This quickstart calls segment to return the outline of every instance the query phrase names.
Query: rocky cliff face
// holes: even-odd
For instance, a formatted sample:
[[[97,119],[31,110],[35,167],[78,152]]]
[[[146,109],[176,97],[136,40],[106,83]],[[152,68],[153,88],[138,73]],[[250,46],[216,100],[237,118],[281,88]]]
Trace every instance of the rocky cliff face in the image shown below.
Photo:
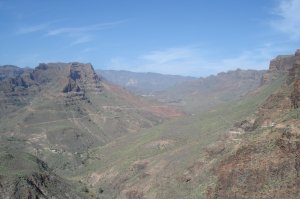
[[[70,71],[68,77],[68,84],[64,87],[63,91],[64,93],[73,92],[82,92],[89,91],[100,92],[101,90],[101,86],[100,79],[95,72],[91,64],[86,64],[82,65],[79,63],[72,63],[70,67]]]
[[[44,86],[48,84],[53,84],[58,83],[54,81],[59,81],[60,91],[57,92],[61,92],[65,93],[74,92],[100,91],[101,84],[100,79],[96,74],[91,64],[85,64],[74,62],[70,63],[59,63],[39,64],[33,71],[30,75],[31,79],[41,86]]]
[[[284,72],[288,72],[288,71],[291,67],[295,61],[295,57],[292,55],[287,55],[285,56],[278,56],[270,62],[269,72],[278,72],[282,73]]]
[[[273,79],[279,78],[277,77],[280,75],[285,75],[289,73],[289,71],[293,66],[296,61],[297,58],[296,58],[299,53],[298,50],[295,54],[295,56],[293,55],[282,55],[278,56],[270,61],[269,69],[266,74],[265,73],[262,79],[262,84],[263,84]]]
[[[66,104],[74,104],[75,101],[82,100],[86,100],[86,93],[92,93],[96,94],[101,92],[103,87],[101,80],[97,74],[95,72],[92,65],[90,64],[71,63],[68,67],[67,83],[61,91],[65,94],[66,100],[65,99]]]
[[[29,103],[29,101],[41,91],[45,93],[45,89],[54,96],[59,96],[64,93],[66,104],[73,100],[81,100],[86,99],[85,94],[87,92],[100,92],[102,87],[100,79],[96,74],[91,64],[71,63],[66,64],[64,63],[54,63],[44,64],[39,64],[34,70],[27,69],[22,69],[10,66],[0,67],[7,72],[0,73],[4,76],[0,82],[0,93],[2,104],[2,109],[5,110],[5,105],[21,107]],[[7,111],[12,111],[9,107]]]

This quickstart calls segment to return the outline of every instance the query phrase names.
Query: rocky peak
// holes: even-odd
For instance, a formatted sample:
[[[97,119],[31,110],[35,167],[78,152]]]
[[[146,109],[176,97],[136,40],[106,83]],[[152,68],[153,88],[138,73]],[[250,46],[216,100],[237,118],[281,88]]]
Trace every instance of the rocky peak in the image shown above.
[[[10,97],[15,96],[19,101],[24,98],[24,96],[34,97],[38,92],[43,91],[54,96],[60,96],[63,92],[68,100],[74,101],[86,99],[86,93],[100,92],[102,88],[101,80],[96,74],[91,64],[85,64],[74,62],[72,63],[41,63],[34,69],[22,69],[17,67],[11,66],[0,67],[0,75],[2,70],[5,75],[4,79],[0,79],[0,96],[7,101],[12,101]],[[22,70],[18,75],[13,74],[7,78],[8,71],[16,70],[18,69]],[[44,96],[50,96],[44,93]]]
[[[36,70],[47,70],[48,69],[48,65],[44,63],[40,63],[36,68]]]
[[[58,87],[59,92],[67,93],[72,92],[81,92],[85,93],[86,91],[97,92],[101,91],[101,81],[95,72],[91,64],[84,64],[76,62],[71,63],[41,63],[33,70],[27,70],[12,66],[0,67],[0,77],[3,70],[4,79],[2,79],[1,87],[3,87],[2,91],[13,92],[17,89],[26,89],[34,85],[38,87],[46,87],[56,92]],[[10,73],[18,73],[18,75],[12,74]],[[19,68],[21,72],[17,71]]]
[[[89,91],[101,91],[101,84],[100,79],[95,72],[92,65],[90,64],[83,64],[75,62],[70,64],[69,69],[68,82],[66,86],[64,87],[63,91],[64,93],[75,92],[84,92],[88,90]]]
[[[262,79],[261,84],[262,85],[269,81],[273,79],[275,79],[280,75],[284,74],[288,74],[290,69],[292,68],[295,62],[296,58],[296,56],[299,56],[299,50],[297,50],[295,54],[296,55],[280,55],[270,61],[269,68],[269,70],[264,75]]]
[[[294,62],[294,56],[292,55],[282,55],[278,56],[274,59],[273,58],[270,62],[269,70],[271,71],[286,72],[292,67],[292,66]]]

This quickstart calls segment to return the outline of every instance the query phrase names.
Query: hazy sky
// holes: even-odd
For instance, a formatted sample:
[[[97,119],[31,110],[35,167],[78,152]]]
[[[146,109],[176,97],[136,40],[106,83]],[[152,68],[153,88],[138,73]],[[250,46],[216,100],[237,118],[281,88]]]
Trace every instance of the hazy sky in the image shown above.
[[[300,45],[300,0],[117,0],[89,0],[85,1],[73,0],[51,0],[46,1],[36,0],[0,0],[0,65],[7,64],[35,67],[41,62],[67,62],[76,61],[92,63],[95,68],[158,72],[162,73],[201,76],[238,68],[266,69],[271,58],[278,54],[292,54]]]

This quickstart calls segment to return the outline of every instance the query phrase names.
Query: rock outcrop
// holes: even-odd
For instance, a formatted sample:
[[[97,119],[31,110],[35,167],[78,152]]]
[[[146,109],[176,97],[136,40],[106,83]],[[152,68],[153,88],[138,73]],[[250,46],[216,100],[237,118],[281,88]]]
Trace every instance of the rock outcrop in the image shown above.
[[[68,84],[64,87],[63,91],[64,93],[73,92],[85,92],[86,90],[96,92],[100,92],[102,87],[100,81],[100,79],[95,72],[91,64],[90,64],[71,63],[70,67],[70,71],[68,77]]]
[[[295,53],[295,55],[282,55],[278,56],[270,61],[269,70],[264,75],[262,79],[262,83],[260,84],[264,84],[273,79],[275,79],[283,75],[287,75],[295,63],[300,53],[298,52],[300,52],[298,49]]]

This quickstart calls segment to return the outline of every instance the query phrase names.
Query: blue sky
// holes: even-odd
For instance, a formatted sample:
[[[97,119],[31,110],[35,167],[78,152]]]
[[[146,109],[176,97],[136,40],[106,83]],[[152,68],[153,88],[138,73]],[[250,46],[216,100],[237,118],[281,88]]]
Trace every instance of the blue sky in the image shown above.
[[[41,62],[67,62],[76,61],[92,63],[95,68],[138,71],[139,72],[154,72],[198,76],[205,76],[219,72],[238,68],[247,69],[266,69],[270,59],[279,54],[292,54],[300,45],[300,0],[212,0],[208,1],[200,0],[92,0],[85,1],[73,0],[53,0],[49,1],[31,0],[0,0],[0,65],[9,64],[34,67]]]

